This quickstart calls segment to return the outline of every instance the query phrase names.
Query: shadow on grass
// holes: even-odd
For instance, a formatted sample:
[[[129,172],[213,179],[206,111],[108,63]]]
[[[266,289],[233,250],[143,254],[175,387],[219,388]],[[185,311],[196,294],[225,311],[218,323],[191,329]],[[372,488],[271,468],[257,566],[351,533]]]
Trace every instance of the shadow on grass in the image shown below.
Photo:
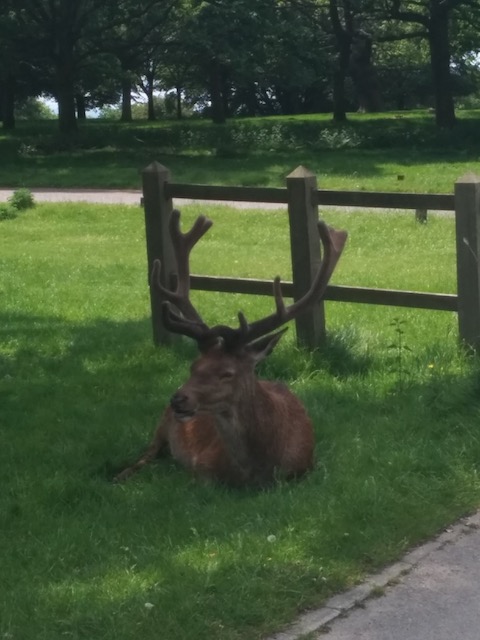
[[[141,171],[153,160],[159,161],[170,169],[174,181],[196,184],[232,185],[245,186],[285,186],[285,177],[301,163],[318,175],[359,181],[390,176],[384,166],[395,161],[391,151],[367,151],[357,150],[320,152],[316,151],[260,152],[243,157],[220,157],[203,153],[197,154],[178,154],[149,147],[124,151],[111,147],[93,152],[87,151],[79,153],[61,152],[49,155],[18,156],[15,152],[2,170],[0,181],[5,187],[96,188],[126,188],[139,189],[141,185]],[[444,153],[412,152],[404,152],[396,161],[406,167],[421,167],[427,163],[447,161],[476,162],[479,155],[475,152],[470,153],[449,151]],[[398,190],[398,185],[393,182],[387,190]]]
[[[138,430],[150,432],[172,393],[187,376],[190,363],[198,355],[195,345],[187,340],[179,340],[167,347],[155,348],[151,340],[150,321],[114,322],[102,319],[83,326],[55,317],[35,317],[13,314],[0,314],[0,344],[4,345],[0,360],[0,401],[6,421],[13,421],[17,429],[30,429],[33,421],[60,430],[63,419],[71,428],[71,435],[81,440],[85,433],[115,441],[115,428],[122,439],[130,440]],[[461,405],[475,402],[479,385],[478,370],[474,367],[465,377],[434,372],[427,379],[411,380],[399,391],[392,378],[389,389],[384,388],[385,382],[380,377],[377,385],[370,380],[379,366],[372,353],[361,350],[361,334],[352,329],[329,333],[326,346],[310,354],[298,349],[290,342],[280,345],[274,354],[260,368],[259,377],[283,380],[286,384],[305,385],[310,395],[313,381],[323,395],[327,389],[329,401],[342,402],[356,411],[381,415],[386,402],[398,412],[417,403],[430,409],[435,405],[439,411],[461,411]],[[122,448],[114,445],[110,449],[110,456]],[[364,394],[358,397],[358,386],[364,384]],[[107,460],[106,467],[113,463]]]
[[[454,131],[437,131],[432,118],[424,115],[398,114],[368,118],[354,118],[346,126],[338,127],[324,118],[312,118],[234,120],[219,128],[206,121],[162,122],[154,124],[142,122],[127,125],[102,121],[85,123],[77,134],[67,137],[58,135],[55,122],[40,123],[34,127],[26,124],[0,141],[0,149],[5,160],[0,179],[4,186],[60,187],[139,188],[140,182],[139,172],[155,158],[170,168],[175,181],[210,184],[230,184],[250,186],[283,186],[285,177],[301,163],[316,173],[337,178],[356,180],[382,178],[385,172],[384,164],[395,163],[410,167],[419,167],[426,163],[457,160],[461,162],[477,161],[479,140],[478,118],[460,120]],[[392,181],[388,189],[398,189],[398,185]],[[396,149],[396,159],[391,150]]]

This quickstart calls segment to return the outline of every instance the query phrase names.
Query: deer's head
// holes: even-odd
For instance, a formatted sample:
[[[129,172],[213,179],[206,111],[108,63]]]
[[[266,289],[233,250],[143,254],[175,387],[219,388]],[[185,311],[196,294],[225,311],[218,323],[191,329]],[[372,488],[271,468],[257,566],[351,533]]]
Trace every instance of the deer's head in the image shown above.
[[[256,380],[255,371],[256,364],[269,355],[282,336],[286,328],[249,344],[231,348],[220,338],[200,354],[190,367],[190,377],[176,392],[172,397],[170,402],[176,416],[180,420],[187,419],[200,412],[215,413],[221,412],[228,413],[229,409],[235,405],[240,398],[248,397],[254,388]]]
[[[239,326],[235,328],[223,325],[207,326],[189,300],[190,282],[189,258],[192,248],[211,226],[212,222],[204,216],[197,218],[191,230],[185,234],[180,231],[180,212],[174,209],[170,222],[170,231],[177,264],[177,285],[174,292],[163,286],[160,279],[161,267],[159,260],[154,261],[152,280],[161,293],[163,300],[163,321],[166,328],[174,333],[185,335],[196,341],[200,352],[199,358],[192,364],[190,379],[171,397],[171,406],[178,420],[186,420],[198,412],[216,413],[229,411],[241,397],[248,397],[248,391],[253,389],[256,382],[254,370],[257,363],[269,355],[281,338],[286,329],[279,329],[285,324],[307,310],[312,305],[323,297],[329,280],[343,249],[347,236],[346,232],[332,229],[322,222],[318,221],[318,232],[323,248],[323,258],[311,287],[304,296],[289,306],[285,305],[281,290],[280,278],[276,277],[273,283],[273,290],[276,308],[273,313],[250,324],[241,311],[238,315]]]

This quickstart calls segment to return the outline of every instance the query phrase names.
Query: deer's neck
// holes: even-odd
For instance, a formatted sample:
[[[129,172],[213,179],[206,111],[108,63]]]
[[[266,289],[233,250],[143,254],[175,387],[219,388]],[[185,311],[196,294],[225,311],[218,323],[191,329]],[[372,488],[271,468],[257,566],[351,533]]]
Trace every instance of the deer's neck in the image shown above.
[[[243,480],[252,478],[256,472],[256,459],[253,444],[254,439],[251,435],[255,433],[257,422],[257,414],[256,407],[259,388],[258,383],[255,379],[244,384],[238,389],[234,402],[222,408],[214,414],[218,431],[228,451],[236,471]]]

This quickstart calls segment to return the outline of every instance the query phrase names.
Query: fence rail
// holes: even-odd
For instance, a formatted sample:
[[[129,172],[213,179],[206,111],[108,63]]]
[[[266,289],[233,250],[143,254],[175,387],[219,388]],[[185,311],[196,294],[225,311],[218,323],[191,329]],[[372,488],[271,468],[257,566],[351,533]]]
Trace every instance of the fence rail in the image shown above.
[[[425,309],[443,311],[458,311],[458,305],[457,294],[444,294],[398,290],[337,285],[329,285],[324,299],[331,301],[383,305]],[[228,293],[271,296],[273,289],[272,280],[192,275],[191,280],[191,288],[195,290]],[[293,282],[286,281],[281,283],[282,296],[293,298]]]
[[[227,186],[219,186],[201,185],[178,183],[168,183],[165,192],[167,198],[180,198],[204,200],[215,200],[228,201],[269,203],[288,204],[287,188],[274,188]]]
[[[450,194],[427,194],[353,191],[339,191],[318,189],[313,192],[312,197],[317,205],[394,209],[422,209],[444,211],[454,211],[454,196]],[[200,185],[180,183],[167,183],[165,193],[168,198],[180,198],[191,199],[267,203],[288,204],[288,188],[249,187]]]
[[[456,181],[454,194],[424,194],[318,190],[315,176],[300,166],[287,177],[287,188],[193,185],[172,182],[169,170],[155,161],[143,171],[143,200],[145,212],[148,267],[150,275],[154,259],[161,259],[163,284],[171,283],[175,276],[175,265],[168,230],[168,221],[173,208],[172,198],[287,204],[290,229],[293,281],[281,283],[284,296],[299,299],[308,288],[320,256],[317,235],[315,231],[319,205],[393,209],[455,211],[457,266],[457,294],[433,293],[335,285],[329,285],[324,300],[449,311],[458,312],[459,334],[463,342],[476,350],[480,347],[480,269],[478,257],[480,246],[480,177],[468,175]],[[191,287],[196,290],[263,295],[273,295],[272,281],[264,280],[191,275]],[[323,341],[325,334],[325,319],[323,303],[319,303],[311,312],[296,320],[298,342],[315,348]],[[161,301],[155,287],[150,286],[153,331],[155,343],[169,342],[170,336],[163,326],[161,316]]]

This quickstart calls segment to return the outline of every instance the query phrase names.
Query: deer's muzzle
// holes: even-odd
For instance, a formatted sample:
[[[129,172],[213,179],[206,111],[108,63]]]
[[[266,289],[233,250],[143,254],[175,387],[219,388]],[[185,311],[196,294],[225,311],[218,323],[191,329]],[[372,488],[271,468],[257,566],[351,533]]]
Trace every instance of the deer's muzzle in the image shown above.
[[[192,417],[195,413],[195,408],[191,404],[187,395],[178,391],[170,398],[170,405],[174,413],[176,418],[181,421],[185,421]]]

